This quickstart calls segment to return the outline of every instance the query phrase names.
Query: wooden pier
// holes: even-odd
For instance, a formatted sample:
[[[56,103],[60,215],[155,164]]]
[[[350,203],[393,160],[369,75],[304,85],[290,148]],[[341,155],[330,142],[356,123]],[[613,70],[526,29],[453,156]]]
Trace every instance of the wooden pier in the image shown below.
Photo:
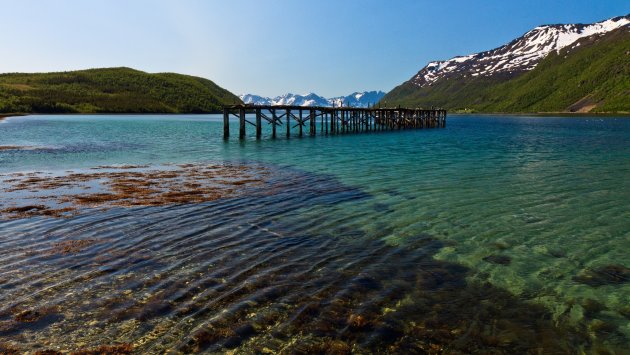
[[[224,138],[230,138],[230,114],[239,119],[239,138],[244,139],[247,133],[245,128],[249,125],[255,127],[256,138],[261,138],[263,121],[270,125],[272,138],[276,138],[279,130],[286,130],[286,136],[290,137],[293,129],[298,128],[297,135],[301,137],[306,134],[314,137],[318,132],[323,135],[328,135],[388,131],[408,129],[439,128],[444,128],[446,124],[446,110],[438,109],[386,108],[374,107],[369,108],[335,107],[278,106],[259,105],[233,105],[224,107],[223,111],[224,129]],[[247,114],[256,114],[254,123],[248,119]]]

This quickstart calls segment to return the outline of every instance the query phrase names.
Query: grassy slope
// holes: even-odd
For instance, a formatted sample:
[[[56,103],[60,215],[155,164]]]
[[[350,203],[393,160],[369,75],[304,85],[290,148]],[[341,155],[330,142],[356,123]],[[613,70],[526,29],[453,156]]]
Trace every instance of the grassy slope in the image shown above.
[[[151,74],[127,68],[106,68],[67,72],[32,74],[13,73],[9,74],[0,74],[0,112],[49,113],[198,113],[217,112],[222,104],[241,103],[240,99],[228,91],[218,86],[209,80],[197,77],[170,73]]]
[[[382,104],[386,106],[424,107],[425,108],[432,106],[450,109],[454,109],[476,107],[483,103],[483,97],[481,94],[491,87],[501,82],[497,77],[477,78],[462,78],[443,80],[429,87],[423,88],[418,88],[413,84],[406,82],[397,87],[387,94],[380,102]]]
[[[581,109],[597,112],[630,112],[630,32],[623,28],[598,38],[581,39],[580,46],[574,49],[565,49],[558,54],[552,53],[533,70],[512,79],[504,77],[476,78],[465,78],[445,80],[431,87],[420,89],[409,83],[404,83],[386,95],[381,102],[387,102],[388,106],[396,105],[411,106],[440,106],[449,109],[462,109],[467,108],[482,112],[551,112],[574,111]]]

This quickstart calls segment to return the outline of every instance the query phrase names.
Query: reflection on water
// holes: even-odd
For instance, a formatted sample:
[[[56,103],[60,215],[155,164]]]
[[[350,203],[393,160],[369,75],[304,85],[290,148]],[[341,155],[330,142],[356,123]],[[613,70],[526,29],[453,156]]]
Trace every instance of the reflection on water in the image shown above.
[[[381,239],[340,223],[318,234],[318,226],[326,225],[335,212],[349,204],[368,204],[373,197],[355,188],[343,185],[330,176],[280,169],[268,185],[247,196],[193,205],[88,211],[69,220],[38,218],[0,222],[4,234],[0,264],[0,334],[7,348],[22,349],[76,350],[87,347],[118,346],[142,352],[162,352],[170,348],[181,352],[218,351],[234,348],[253,353],[294,352],[344,353],[365,351],[410,352],[502,351],[567,353],[593,348],[592,337],[581,327],[567,327],[564,322],[555,322],[543,306],[529,303],[489,284],[466,280],[470,270],[460,265],[432,258],[445,245],[430,235],[420,235],[404,246],[389,246]],[[297,213],[315,207],[320,213]],[[306,189],[293,181],[309,181]]]

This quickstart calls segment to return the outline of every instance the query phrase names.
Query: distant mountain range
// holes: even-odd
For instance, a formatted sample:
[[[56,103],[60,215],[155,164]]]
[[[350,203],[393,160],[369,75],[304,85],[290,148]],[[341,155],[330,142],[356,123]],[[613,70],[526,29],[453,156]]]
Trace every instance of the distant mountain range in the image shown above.
[[[431,62],[406,82],[395,88],[382,99],[387,105],[422,106],[439,106],[451,109],[470,109],[476,111],[528,112],[555,111],[630,111],[630,16],[623,16],[592,24],[545,25],[537,27],[507,44],[492,50],[464,56],[455,57],[449,60]]]
[[[305,95],[293,94],[290,93],[272,98],[249,94],[240,95],[239,97],[245,104],[264,105],[288,105],[329,107],[333,106],[366,107],[369,105],[373,105],[381,100],[385,94],[383,91],[367,91],[363,92],[356,92],[346,96],[330,98],[326,98],[313,93]]]

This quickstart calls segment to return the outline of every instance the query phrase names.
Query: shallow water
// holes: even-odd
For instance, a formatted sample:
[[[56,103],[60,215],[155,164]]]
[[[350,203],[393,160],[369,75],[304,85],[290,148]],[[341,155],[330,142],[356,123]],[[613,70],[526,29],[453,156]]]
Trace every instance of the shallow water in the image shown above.
[[[388,351],[392,352],[477,350],[569,352],[607,349],[623,353],[630,339],[630,276],[623,267],[629,267],[630,221],[628,179],[630,175],[630,119],[449,116],[446,129],[438,129],[325,137],[277,139],[223,141],[221,120],[214,116],[34,116],[8,119],[0,124],[0,146],[22,146],[28,149],[0,150],[0,174],[21,171],[56,172],[116,164],[213,163],[259,164],[273,171],[272,180],[247,195],[194,205],[89,210],[69,219],[36,218],[0,221],[0,341],[19,348],[68,350],[129,342],[139,351],[218,351],[236,347],[244,352],[283,351]],[[70,240],[83,241],[67,250],[59,247]]]

